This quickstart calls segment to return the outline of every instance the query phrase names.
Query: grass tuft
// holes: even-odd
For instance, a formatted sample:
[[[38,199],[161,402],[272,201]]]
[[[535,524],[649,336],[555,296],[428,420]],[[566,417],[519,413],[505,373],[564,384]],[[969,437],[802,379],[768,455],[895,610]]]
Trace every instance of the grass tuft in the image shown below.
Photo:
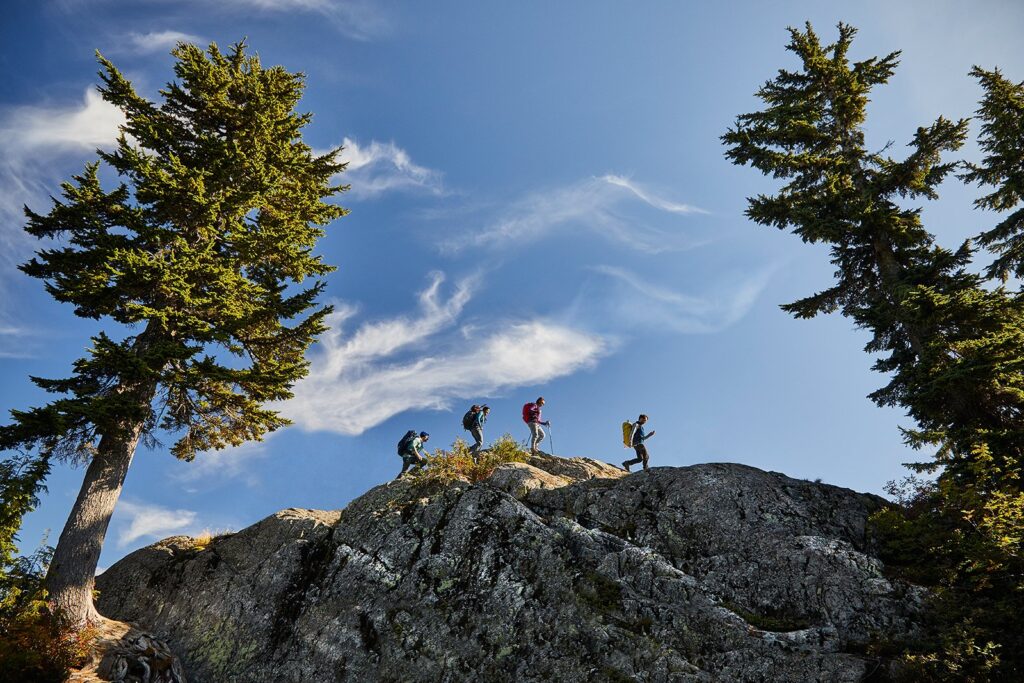
[[[215,539],[231,535],[235,532],[226,529],[222,530],[215,530],[205,529],[193,538],[193,542],[192,549],[198,551],[202,551],[208,548]]]
[[[456,480],[463,480],[473,483],[482,481],[489,477],[499,465],[510,462],[525,462],[529,460],[529,455],[525,449],[525,444],[517,441],[509,434],[504,434],[488,448],[482,451],[475,461],[470,453],[468,444],[460,438],[453,443],[450,450],[439,449],[427,454],[427,466],[409,475],[416,481],[426,483],[449,483]]]

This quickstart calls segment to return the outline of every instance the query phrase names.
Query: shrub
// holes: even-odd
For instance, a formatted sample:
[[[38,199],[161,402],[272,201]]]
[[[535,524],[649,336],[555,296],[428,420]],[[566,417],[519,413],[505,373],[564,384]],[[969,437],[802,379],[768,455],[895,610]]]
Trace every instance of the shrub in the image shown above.
[[[493,443],[490,448],[481,451],[475,460],[470,452],[468,444],[460,438],[453,443],[450,450],[439,449],[427,454],[428,466],[411,474],[416,481],[446,483],[460,479],[474,483],[487,479],[500,464],[511,462],[525,462],[530,459],[524,444],[517,442],[510,434],[505,434]]]
[[[53,548],[43,546],[30,556],[17,558],[0,573],[0,680],[24,683],[57,683],[67,679],[70,669],[81,665],[88,654],[89,646],[96,634],[93,628],[73,629],[47,603],[43,581]]]

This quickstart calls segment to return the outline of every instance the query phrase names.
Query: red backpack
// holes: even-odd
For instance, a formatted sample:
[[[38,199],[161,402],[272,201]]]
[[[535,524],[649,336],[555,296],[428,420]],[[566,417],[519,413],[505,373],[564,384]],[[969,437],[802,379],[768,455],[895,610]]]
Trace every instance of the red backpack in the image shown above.
[[[525,423],[529,423],[531,418],[534,411],[535,405],[534,403],[525,403],[522,409],[522,418]]]

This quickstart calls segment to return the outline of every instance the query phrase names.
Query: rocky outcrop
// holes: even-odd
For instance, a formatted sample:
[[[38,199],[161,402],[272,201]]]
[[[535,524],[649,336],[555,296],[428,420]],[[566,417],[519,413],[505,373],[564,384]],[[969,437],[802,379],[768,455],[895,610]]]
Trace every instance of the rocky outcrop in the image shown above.
[[[376,487],[339,512],[288,509],[200,549],[188,537],[175,537],[131,554],[98,577],[100,610],[108,616],[137,623],[165,636],[183,660],[190,680],[212,683],[244,681],[860,681],[879,666],[861,654],[872,639],[910,633],[922,595],[917,588],[886,578],[866,531],[867,516],[885,502],[879,498],[729,463],[655,469],[630,475],[596,460],[545,457],[501,466],[483,483],[422,484],[404,479]]]

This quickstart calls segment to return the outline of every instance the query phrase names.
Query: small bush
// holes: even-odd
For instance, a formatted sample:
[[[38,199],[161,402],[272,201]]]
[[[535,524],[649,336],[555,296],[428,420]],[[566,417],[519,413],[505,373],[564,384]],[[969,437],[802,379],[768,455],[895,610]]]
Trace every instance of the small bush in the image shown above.
[[[460,479],[475,483],[488,478],[499,465],[510,462],[525,462],[530,459],[524,444],[516,441],[510,434],[505,434],[493,443],[491,447],[481,451],[475,460],[469,451],[469,445],[461,438],[455,441],[450,450],[438,449],[427,455],[428,463],[426,467],[412,473],[412,477],[417,481],[446,483]]]
[[[43,581],[52,552],[52,548],[44,547],[27,557],[18,557],[0,575],[0,680],[24,683],[58,683],[67,679],[71,668],[81,666],[88,654],[90,644],[97,634],[93,628],[79,629],[71,628],[55,613],[47,602]]]

